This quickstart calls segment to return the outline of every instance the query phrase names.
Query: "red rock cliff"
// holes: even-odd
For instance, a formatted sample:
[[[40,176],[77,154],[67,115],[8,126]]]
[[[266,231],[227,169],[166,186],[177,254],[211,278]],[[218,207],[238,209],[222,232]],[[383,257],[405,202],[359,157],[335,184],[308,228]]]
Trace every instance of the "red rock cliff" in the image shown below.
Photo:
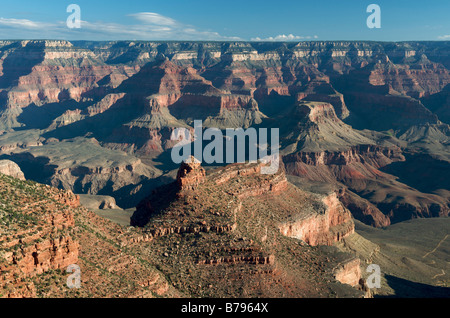
[[[354,233],[354,224],[350,213],[341,203],[338,199],[336,194],[334,193],[323,198],[323,202],[326,207],[324,213],[319,213],[301,217],[297,220],[280,224],[279,227],[282,234],[286,236],[296,238],[302,240],[311,245],[330,245],[353,233]]]

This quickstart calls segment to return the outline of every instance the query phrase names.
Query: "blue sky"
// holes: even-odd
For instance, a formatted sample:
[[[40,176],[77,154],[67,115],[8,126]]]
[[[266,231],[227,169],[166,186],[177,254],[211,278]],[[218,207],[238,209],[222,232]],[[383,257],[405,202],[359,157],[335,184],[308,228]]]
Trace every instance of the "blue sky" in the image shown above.
[[[138,0],[96,0],[48,0],[44,1],[32,0],[0,0],[0,39],[43,39],[90,40],[265,40],[365,40],[390,41],[429,40],[450,40],[450,0],[431,0],[427,1],[411,0],[279,0],[275,1],[261,0],[172,0],[168,1]],[[366,11],[367,6],[374,3],[381,7],[381,29],[369,29],[365,23],[369,15]],[[65,23],[70,14],[66,11],[68,4],[78,4],[81,9],[81,29],[69,29]]]

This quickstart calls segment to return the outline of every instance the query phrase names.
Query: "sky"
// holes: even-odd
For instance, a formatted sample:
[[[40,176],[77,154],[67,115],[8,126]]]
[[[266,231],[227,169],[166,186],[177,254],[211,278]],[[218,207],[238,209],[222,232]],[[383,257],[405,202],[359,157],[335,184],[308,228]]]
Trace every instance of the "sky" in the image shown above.
[[[184,40],[188,41],[201,40],[226,41],[315,41],[338,40],[396,41],[425,41],[450,40],[450,1],[446,0],[306,0],[169,0],[118,0],[0,0],[0,39],[53,39],[76,40]],[[367,7],[371,4],[376,4],[380,7],[381,28],[369,28],[366,21],[372,12],[367,13]],[[66,12],[70,4],[76,4],[80,9],[80,28],[69,28],[67,21],[74,11]],[[76,21],[70,18],[70,22]]]

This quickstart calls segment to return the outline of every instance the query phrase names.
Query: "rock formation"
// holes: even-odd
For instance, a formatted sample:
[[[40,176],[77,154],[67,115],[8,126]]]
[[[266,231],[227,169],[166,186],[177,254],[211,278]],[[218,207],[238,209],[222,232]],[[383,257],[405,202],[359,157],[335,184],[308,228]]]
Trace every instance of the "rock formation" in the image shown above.
[[[181,190],[191,189],[194,190],[196,186],[200,184],[206,175],[205,170],[201,167],[201,163],[194,157],[192,156],[182,163],[178,171],[177,177],[176,179],[177,183]]]
[[[0,160],[0,173],[16,178],[21,180],[25,180],[25,177],[23,173],[18,165],[12,161],[8,160]]]
[[[165,242],[178,240],[176,250],[171,248],[164,255],[175,258],[173,265],[164,264],[180,278],[180,283],[185,281],[172,266],[194,263],[198,267],[191,272],[195,280],[206,273],[200,267],[207,266],[215,267],[207,270],[213,275],[204,279],[208,280],[226,275],[235,276],[235,266],[242,267],[256,266],[260,268],[256,277],[244,275],[240,278],[245,286],[255,279],[260,283],[273,284],[274,291],[279,288],[274,279],[284,280],[283,275],[288,275],[284,266],[286,259],[282,251],[287,245],[298,253],[302,254],[314,246],[323,245],[329,246],[354,232],[354,226],[350,212],[342,204],[335,193],[321,196],[302,191],[287,181],[283,167],[274,175],[261,175],[261,164],[256,163],[236,164],[213,170],[206,174],[200,164],[192,158],[188,163],[182,163],[179,169],[177,180],[171,184],[159,188],[139,204],[131,220],[131,225],[143,228],[127,242],[127,246],[139,246],[160,249]],[[361,275],[359,264],[347,256],[323,263],[323,277],[328,277],[356,287],[352,292],[359,291]],[[193,235],[197,238],[194,250],[186,240]],[[298,296],[300,284],[293,282],[292,293]],[[182,254],[178,252],[179,247],[184,245]],[[301,266],[310,266],[308,261]],[[264,289],[263,294],[268,295],[268,291]],[[221,290],[215,283],[211,283]]]
[[[323,214],[310,215],[294,221],[290,221],[280,224],[280,232],[284,235],[302,240],[311,245],[331,245],[335,242],[341,241],[345,237],[353,233],[354,231],[354,226],[350,212],[346,209],[338,199],[336,194],[331,194],[324,198],[322,198],[326,208]]]
[[[0,186],[2,193],[0,212],[2,233],[0,240],[1,247],[0,268],[1,273],[0,280],[0,293],[5,297],[34,296],[36,292],[33,283],[25,283],[26,279],[46,272],[50,270],[63,269],[69,265],[78,263],[78,244],[73,238],[74,216],[71,208],[76,208],[79,204],[78,198],[73,193],[57,191],[48,187],[26,183],[17,188],[15,184],[19,181],[10,177],[0,176]],[[40,196],[41,200],[35,200],[34,193]],[[20,193],[20,202],[14,199]]]

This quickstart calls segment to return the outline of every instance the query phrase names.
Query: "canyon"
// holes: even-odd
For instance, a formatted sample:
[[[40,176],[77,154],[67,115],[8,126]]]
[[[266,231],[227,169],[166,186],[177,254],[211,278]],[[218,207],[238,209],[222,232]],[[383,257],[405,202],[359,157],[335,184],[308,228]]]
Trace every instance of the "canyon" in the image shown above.
[[[379,211],[375,225],[395,223],[412,217],[449,215],[448,183],[443,180],[430,191],[422,191],[397,176],[393,168],[413,161],[416,155],[424,154],[437,164],[450,161],[448,153],[449,128],[445,110],[447,106],[445,96],[450,79],[447,42],[407,42],[403,43],[333,42],[267,43],[263,42],[133,42],[1,41],[0,49],[0,159],[15,161],[30,179],[82,194],[112,195],[121,208],[133,208],[153,189],[174,179],[177,166],[167,157],[175,143],[170,137],[176,127],[192,129],[193,120],[202,120],[204,128],[280,128],[282,152],[288,174],[304,177],[308,181],[334,183],[373,205],[365,214]],[[397,194],[395,201],[383,198],[383,193],[372,194],[386,186]],[[414,197],[411,205],[401,200],[407,197]],[[327,161],[320,164],[306,157]],[[38,175],[33,174],[36,169],[46,171]]]
[[[120,274],[131,280],[121,293],[131,297],[175,296],[186,295],[204,297],[215,295],[283,297],[312,296],[364,297],[370,294],[364,284],[363,260],[353,255],[358,237],[355,222],[381,231],[417,219],[447,219],[450,214],[450,124],[449,120],[450,42],[366,42],[362,41],[264,42],[170,42],[125,41],[109,42],[34,40],[30,41],[0,41],[0,174],[3,185],[18,197],[28,193],[30,201],[40,202],[26,214],[20,206],[17,218],[37,222],[31,230],[15,229],[8,242],[2,240],[3,260],[14,267],[2,265],[3,285],[13,281],[18,290],[0,291],[6,297],[22,296],[73,295],[70,290],[42,287],[49,274],[64,277],[61,270],[71,263],[80,263],[91,278],[112,285],[110,289],[101,284],[90,286],[92,295],[116,295],[111,289],[120,285]],[[177,141],[170,139],[176,128],[185,128],[193,132],[194,120],[202,120],[203,128],[232,129],[262,128],[279,130],[281,163],[279,171],[273,175],[260,175],[261,164],[253,162],[228,165],[185,162],[180,166],[171,160],[170,154]],[[94,266],[100,266],[113,275],[99,275]],[[88,243],[92,239],[104,249],[101,253]],[[246,274],[246,280],[239,282],[239,270]],[[215,288],[197,288],[209,281]],[[110,251],[114,257],[108,259],[103,252]],[[226,282],[231,277],[235,287]],[[44,213],[37,213],[40,204]]]

